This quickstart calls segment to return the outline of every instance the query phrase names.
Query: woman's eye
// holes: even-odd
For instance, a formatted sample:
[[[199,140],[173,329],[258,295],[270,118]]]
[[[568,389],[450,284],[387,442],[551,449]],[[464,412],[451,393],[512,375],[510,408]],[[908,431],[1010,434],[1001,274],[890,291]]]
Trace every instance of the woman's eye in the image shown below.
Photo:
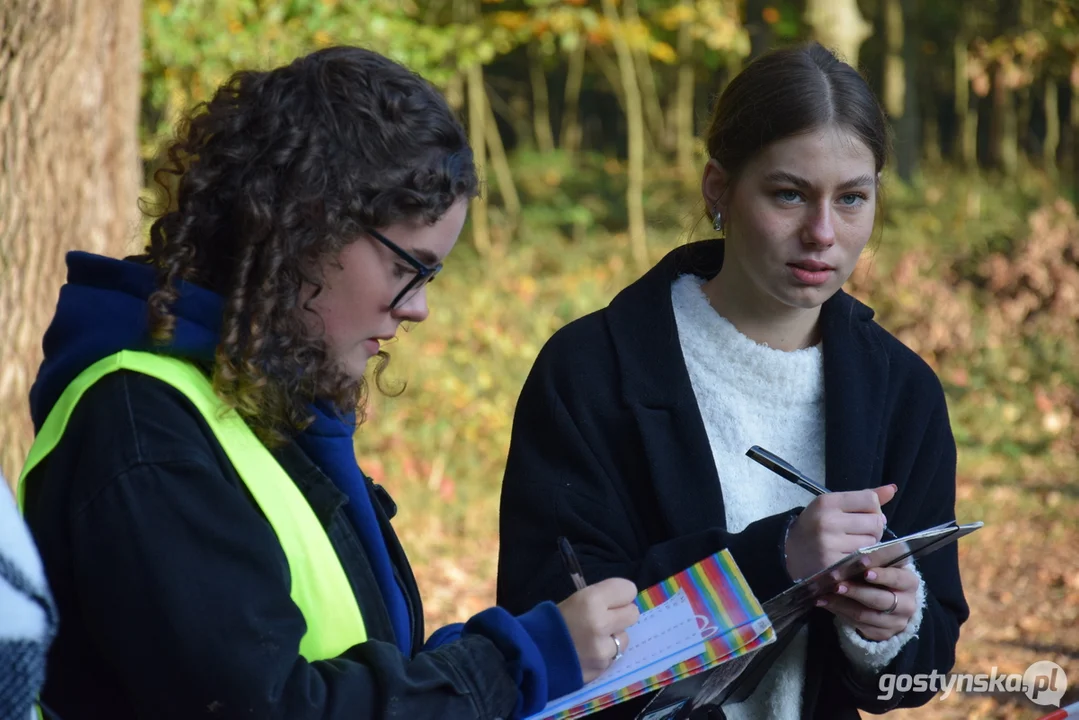
[[[800,193],[793,190],[778,190],[775,195],[780,201],[790,203],[798,202],[801,198]]]
[[[404,265],[394,263],[394,276],[397,278],[402,278],[410,274],[414,274],[416,272],[411,268]]]
[[[865,196],[855,193],[845,195],[840,198],[840,203],[843,205],[852,207],[858,205],[865,200]]]

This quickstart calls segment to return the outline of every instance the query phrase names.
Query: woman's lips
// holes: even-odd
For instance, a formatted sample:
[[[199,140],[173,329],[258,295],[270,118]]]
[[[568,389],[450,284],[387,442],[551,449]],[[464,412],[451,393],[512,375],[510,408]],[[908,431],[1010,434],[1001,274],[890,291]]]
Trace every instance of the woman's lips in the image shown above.
[[[827,282],[834,271],[833,267],[821,262],[813,260],[803,260],[787,264],[794,278],[802,284],[812,286],[818,286]]]

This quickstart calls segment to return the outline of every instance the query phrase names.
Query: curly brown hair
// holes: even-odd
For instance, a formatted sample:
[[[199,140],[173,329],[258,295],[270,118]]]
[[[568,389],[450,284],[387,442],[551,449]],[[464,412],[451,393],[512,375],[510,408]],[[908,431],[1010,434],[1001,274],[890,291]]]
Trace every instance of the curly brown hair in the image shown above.
[[[267,445],[279,445],[311,422],[310,402],[329,399],[341,412],[356,409],[361,422],[368,383],[351,379],[332,363],[322,338],[311,333],[301,314],[322,288],[321,267],[370,228],[379,228],[404,220],[435,222],[459,199],[477,194],[478,180],[466,134],[441,94],[421,77],[375,52],[353,47],[333,47],[316,52],[275,70],[237,72],[206,102],[196,107],[180,124],[165,163],[153,176],[164,193],[164,209],[155,215],[145,253],[137,258],[157,269],[158,288],[149,298],[151,332],[157,342],[169,341],[176,321],[170,310],[178,298],[178,280],[189,281],[220,294],[224,300],[222,332],[212,373],[217,393],[243,417]],[[375,373],[376,385],[390,357],[381,351]]]

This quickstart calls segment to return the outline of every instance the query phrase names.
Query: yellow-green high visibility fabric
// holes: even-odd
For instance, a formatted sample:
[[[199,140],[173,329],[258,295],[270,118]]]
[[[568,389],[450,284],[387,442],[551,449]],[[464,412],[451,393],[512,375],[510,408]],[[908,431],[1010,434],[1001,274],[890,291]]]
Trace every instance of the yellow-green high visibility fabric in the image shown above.
[[[32,446],[18,484],[20,508],[24,499],[26,477],[59,443],[71,415],[81,396],[98,380],[111,372],[126,370],[152,376],[174,387],[194,404],[220,443],[237,472],[272,526],[287,558],[291,576],[291,597],[303,614],[307,628],[300,644],[300,654],[309,661],[333,658],[367,638],[362,615],[346,575],[324,529],[305,498],[280,465],[240,417],[215,394],[211,382],[193,364],[177,359],[143,352],[123,351],[100,360],[87,368],[67,387],[51,411]]]

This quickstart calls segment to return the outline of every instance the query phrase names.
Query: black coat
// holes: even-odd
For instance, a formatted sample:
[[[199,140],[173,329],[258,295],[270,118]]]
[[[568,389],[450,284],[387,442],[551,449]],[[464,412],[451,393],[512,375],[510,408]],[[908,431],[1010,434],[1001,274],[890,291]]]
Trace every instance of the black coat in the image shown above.
[[[274,453],[323,524],[360,605],[369,640],[328,661],[306,662],[297,653],[306,625],[291,597],[289,565],[272,527],[261,514],[211,430],[189,400],[164,382],[139,373],[117,372],[100,379],[78,402],[60,444],[28,477],[26,517],[41,553],[60,614],[60,631],[51,649],[43,700],[65,720],[231,718],[349,720],[381,718],[491,718],[509,715],[519,693],[502,651],[487,637],[475,633],[407,659],[396,646],[390,619],[363,546],[343,507],[348,499],[294,443]],[[424,645],[423,614],[412,572],[389,521],[394,504],[380,487],[369,484],[374,509],[411,613],[414,649]]]
[[[571,323],[556,333],[541,351],[521,393],[514,422],[501,503],[498,601],[513,612],[543,599],[561,600],[573,591],[556,551],[555,538],[564,534],[576,548],[588,582],[624,576],[643,589],[724,548],[729,549],[758,599],[764,601],[790,586],[781,548],[785,529],[794,511],[758,520],[739,533],[726,533],[722,488],[681,351],[671,299],[671,283],[683,272],[712,278],[722,265],[722,242],[712,241],[677,248],[643,277],[618,294],[608,307]],[[883,508],[890,528],[901,535],[954,519],[956,451],[940,381],[922,360],[872,320],[872,311],[841,290],[822,307],[827,486],[832,491],[858,490],[896,483],[899,493]],[[832,614],[814,609],[810,621],[803,704],[803,718],[858,718],[855,708],[877,713],[927,703],[933,693],[897,693],[888,701],[878,700],[878,679],[860,680],[839,646]],[[919,633],[882,672],[911,673],[947,672],[952,666],[960,627],[969,614],[961,585],[955,544],[919,560],[928,603]],[[630,702],[611,710],[611,717],[632,717],[642,704]]]

